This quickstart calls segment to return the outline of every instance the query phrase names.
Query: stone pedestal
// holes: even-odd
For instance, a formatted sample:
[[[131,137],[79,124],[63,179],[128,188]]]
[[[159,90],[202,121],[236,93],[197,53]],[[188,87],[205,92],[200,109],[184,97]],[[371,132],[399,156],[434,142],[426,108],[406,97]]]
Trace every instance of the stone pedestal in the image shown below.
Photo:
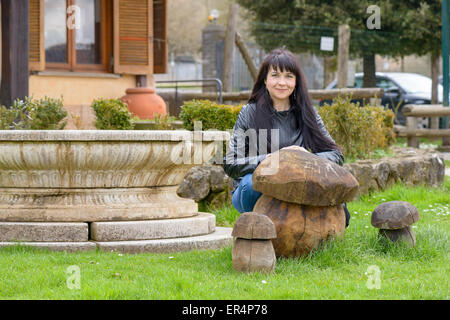
[[[25,131],[0,131],[0,229],[2,245],[9,245],[15,241],[37,242],[50,248],[61,249],[64,242],[79,243],[85,242],[80,248],[108,247],[103,242],[120,241],[126,248],[126,241],[168,239],[181,239],[186,244],[186,237],[196,237],[200,235],[211,235],[214,239],[215,229],[215,217],[208,214],[199,214],[196,201],[179,197],[176,193],[178,186],[189,169],[196,165],[202,164],[212,158],[216,151],[216,141],[227,138],[225,132],[151,131],[101,131],[97,130],[73,131]],[[224,234],[228,233],[228,239],[231,244],[231,229],[222,233],[219,243],[224,244]],[[184,249],[194,249],[197,245],[190,247],[185,244]],[[98,246],[95,241],[101,241],[103,246]],[[88,227],[92,231],[88,239]],[[77,247],[72,245],[67,250]]]

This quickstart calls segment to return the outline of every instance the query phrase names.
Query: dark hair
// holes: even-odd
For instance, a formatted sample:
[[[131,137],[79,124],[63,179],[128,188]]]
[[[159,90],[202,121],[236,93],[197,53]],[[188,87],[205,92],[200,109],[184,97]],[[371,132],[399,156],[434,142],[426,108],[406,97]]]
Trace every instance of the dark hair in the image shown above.
[[[307,89],[304,75],[296,58],[290,51],[283,49],[275,49],[265,58],[261,66],[248,103],[255,103],[257,111],[253,118],[254,122],[253,125],[256,130],[263,129],[268,129],[268,146],[270,149],[270,131],[273,127],[273,114],[274,116],[273,102],[265,85],[265,81],[271,66],[275,70],[292,72],[296,78],[296,83],[295,88],[289,99],[298,123],[303,125],[302,133],[305,148],[314,152],[328,151],[334,149],[340,149],[335,143],[322,133],[318,125],[314,108]]]

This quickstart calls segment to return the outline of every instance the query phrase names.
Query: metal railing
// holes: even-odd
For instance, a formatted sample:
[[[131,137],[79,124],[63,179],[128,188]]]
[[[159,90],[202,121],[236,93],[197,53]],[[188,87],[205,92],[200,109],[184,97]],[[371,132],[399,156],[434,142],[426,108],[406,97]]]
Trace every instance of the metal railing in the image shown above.
[[[185,83],[200,82],[204,83],[205,82],[215,82],[216,92],[219,92],[219,101],[222,105],[223,101],[222,96],[222,90],[223,86],[221,80],[216,78],[203,78],[205,79],[185,80],[167,80],[155,81],[156,84],[161,83],[174,83],[174,86],[168,88],[175,88],[175,102],[177,105],[178,101],[178,88],[179,88],[178,84],[181,83]],[[206,87],[203,84],[202,87]]]

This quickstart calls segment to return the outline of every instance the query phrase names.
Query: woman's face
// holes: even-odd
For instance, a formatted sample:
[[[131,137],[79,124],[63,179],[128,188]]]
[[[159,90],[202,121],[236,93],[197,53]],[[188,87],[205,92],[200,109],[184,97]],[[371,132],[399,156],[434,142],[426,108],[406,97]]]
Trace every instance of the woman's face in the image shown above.
[[[295,74],[289,71],[285,71],[277,70],[271,66],[268,73],[265,81],[266,87],[275,105],[285,106],[289,105],[289,97],[293,92],[295,88],[296,83],[296,79]]]

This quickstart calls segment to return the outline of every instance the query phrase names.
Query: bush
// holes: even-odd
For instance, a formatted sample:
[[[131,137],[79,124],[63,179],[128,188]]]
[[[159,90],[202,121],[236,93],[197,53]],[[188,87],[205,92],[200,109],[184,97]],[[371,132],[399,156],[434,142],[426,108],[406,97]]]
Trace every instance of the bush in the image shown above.
[[[94,110],[96,117],[95,128],[103,130],[133,130],[133,125],[131,121],[132,116],[125,103],[124,103],[119,99],[104,99],[100,98],[93,101],[91,106]]]
[[[47,97],[38,100],[27,97],[23,100],[17,99],[9,109],[1,105],[0,112],[0,129],[37,130],[62,130],[67,123],[66,116],[67,118],[67,112],[63,107],[62,99],[55,99]]]
[[[3,104],[0,108],[0,129],[3,130],[25,129],[29,129],[30,125],[29,123],[31,118],[29,117],[30,109],[30,105],[25,102],[29,99],[27,96],[25,101],[18,99],[14,102],[13,106],[6,108]]]
[[[237,106],[218,104],[208,100],[195,100],[195,99],[184,103],[179,117],[183,122],[183,127],[188,130],[194,131],[194,121],[201,121],[202,125],[202,130],[214,129],[224,131],[233,128],[243,104]]]
[[[46,97],[39,100],[33,100],[33,107],[30,114],[31,119],[31,129],[36,130],[61,130],[65,127],[67,123],[67,111],[63,107],[63,103],[62,99],[54,99]],[[63,119],[66,119],[64,122]]]
[[[154,130],[173,130],[172,123],[177,120],[177,118],[173,116],[168,115],[154,114],[154,118],[153,118],[155,126],[154,125]]]
[[[176,117],[168,115],[169,114],[164,115],[158,114],[160,113],[155,113],[153,119],[140,119],[140,118],[136,116],[132,118],[132,122],[134,125],[135,129],[142,127],[145,127],[145,130],[174,130],[175,128],[173,124],[177,119]]]
[[[394,113],[390,110],[386,110],[381,107],[364,106],[360,108],[359,103],[351,103],[351,98],[344,99],[338,96],[330,106],[326,104],[318,110],[327,129],[338,145],[340,145],[346,158],[366,158],[377,148],[385,149],[395,141],[395,136],[393,126]]]

